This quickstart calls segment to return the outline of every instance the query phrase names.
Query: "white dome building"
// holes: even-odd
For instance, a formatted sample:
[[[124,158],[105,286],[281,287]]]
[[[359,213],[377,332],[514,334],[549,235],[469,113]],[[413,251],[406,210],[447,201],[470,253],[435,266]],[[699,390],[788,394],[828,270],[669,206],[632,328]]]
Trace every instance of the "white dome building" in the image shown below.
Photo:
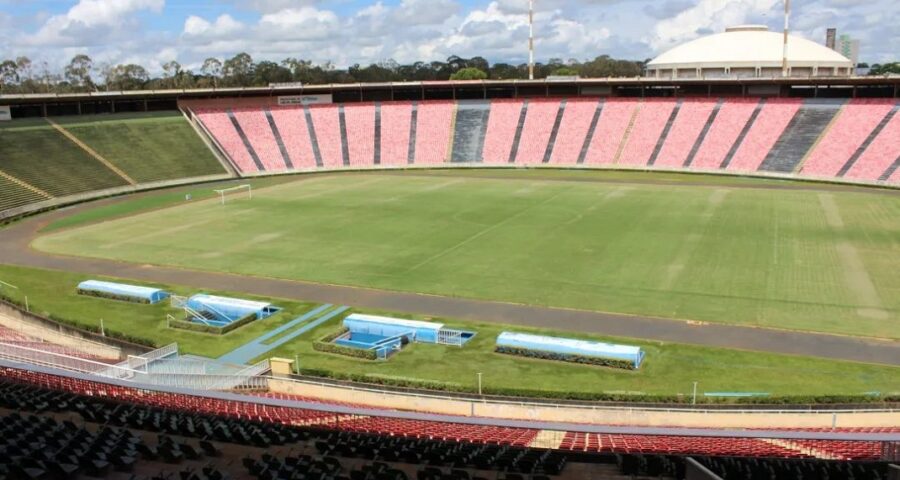
[[[727,28],[725,32],[707,36],[682,44],[663,53],[647,64],[648,77],[689,79],[693,78],[782,77],[783,34],[769,31],[765,25],[744,25]],[[789,36],[787,54],[788,75],[795,77],[824,76],[850,76],[855,68],[849,59],[823,45],[795,36]]]

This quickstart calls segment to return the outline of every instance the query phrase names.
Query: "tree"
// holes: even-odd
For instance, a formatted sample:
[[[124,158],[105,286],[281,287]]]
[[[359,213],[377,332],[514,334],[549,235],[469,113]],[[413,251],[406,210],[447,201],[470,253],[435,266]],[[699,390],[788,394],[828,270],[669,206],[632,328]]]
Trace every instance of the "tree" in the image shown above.
[[[79,54],[74,56],[65,68],[64,73],[65,78],[72,86],[87,90],[94,90],[95,86],[91,76],[93,68],[93,63],[91,58],[85,54]]]
[[[0,63],[0,89],[6,90],[11,86],[17,84],[19,81],[18,67],[15,61],[11,60],[5,60]]]
[[[490,72],[490,77],[493,79],[497,79],[504,80],[525,78],[525,74],[516,66],[505,63],[497,63],[492,66]]]
[[[108,66],[103,70],[103,74],[107,90],[140,90],[149,80],[149,75],[145,68],[139,65],[133,64],[121,64],[114,66]]]
[[[201,70],[202,74],[211,80],[214,88],[218,88],[218,81],[221,75],[222,69],[222,62],[216,58],[211,57],[204,60]]]
[[[555,69],[552,73],[552,75],[557,76],[578,76],[579,74],[578,70],[572,67],[562,67]]]
[[[896,74],[900,74],[900,62],[890,62],[892,63],[880,64],[873,64],[869,72],[869,75],[881,75]]]
[[[254,79],[253,84],[259,86],[266,86],[272,83],[283,83],[292,81],[292,76],[291,71],[287,68],[274,62],[268,61],[261,61],[256,66],[254,73]]]
[[[250,86],[252,81],[255,67],[252,58],[249,54],[242,52],[227,60],[223,64],[222,70],[223,80],[230,86],[239,86],[241,87]]]
[[[487,74],[483,71],[476,68],[470,67],[466,67],[456,72],[450,76],[450,80],[482,80],[487,78]]]

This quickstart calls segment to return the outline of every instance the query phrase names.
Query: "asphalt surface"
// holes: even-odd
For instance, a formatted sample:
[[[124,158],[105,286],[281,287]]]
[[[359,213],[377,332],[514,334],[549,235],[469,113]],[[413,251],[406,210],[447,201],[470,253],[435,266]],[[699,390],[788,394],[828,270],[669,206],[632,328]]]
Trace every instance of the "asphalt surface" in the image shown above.
[[[584,332],[615,336],[716,347],[816,357],[900,366],[900,342],[896,341],[729,325],[691,322],[649,317],[555,308],[333,285],[134,264],[100,259],[58,256],[33,250],[28,246],[43,226],[79,211],[123,200],[117,198],[97,201],[25,219],[0,230],[0,263],[125,278],[134,280],[183,285],[201,289],[227,290],[258,295],[450,318]]]

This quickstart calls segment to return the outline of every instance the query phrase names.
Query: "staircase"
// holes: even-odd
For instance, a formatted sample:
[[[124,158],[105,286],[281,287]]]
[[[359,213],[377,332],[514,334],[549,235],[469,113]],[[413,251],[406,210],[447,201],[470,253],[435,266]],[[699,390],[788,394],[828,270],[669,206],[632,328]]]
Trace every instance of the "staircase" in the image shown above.
[[[698,136],[683,165],[686,168],[690,166],[704,141],[722,106],[722,100],[719,100],[708,118],[706,123]]]
[[[514,163],[517,156],[520,141],[527,113],[529,101],[526,99],[523,103],[517,125],[516,132],[514,137],[509,159],[508,163]]]
[[[620,141],[617,150],[613,159],[613,164],[618,164],[624,150],[627,144],[632,131],[636,122],[637,117],[642,107],[642,104],[638,104],[634,109],[628,124]]]
[[[316,134],[310,109],[308,105],[303,107],[307,127],[316,164],[317,167],[323,167],[323,162],[321,152]]]
[[[275,139],[287,168],[290,169],[294,169],[292,161],[283,142],[283,140],[272,115],[270,109],[264,109],[264,112]]]
[[[821,104],[817,105],[806,103],[797,113],[788,125],[761,165],[759,171],[790,173],[794,172],[810,150],[840,110],[833,104]]]
[[[349,166],[350,162],[348,140],[346,123],[345,108],[342,104],[338,107],[339,117],[339,126],[342,151],[342,162],[344,166]]]
[[[377,103],[375,106],[374,135],[374,165],[381,165],[381,131],[382,130],[381,123],[381,103]]]
[[[551,133],[542,162],[545,164],[549,163],[552,156],[553,150],[559,131],[565,111],[567,101],[563,99],[560,104]]]
[[[415,150],[417,129],[418,107],[418,102],[412,102],[412,110],[410,126],[409,144],[408,157],[408,164],[413,164],[415,159]]]
[[[481,161],[481,153],[485,135],[490,104],[482,101],[459,101],[455,127],[453,134],[451,163],[469,163]]]
[[[674,122],[677,117],[684,100],[679,98],[669,117],[653,151],[647,163],[648,166],[653,166],[668,136]]]
[[[762,98],[756,107],[740,133],[720,166],[720,169],[726,169],[730,164],[732,159],[740,147],[748,133],[750,131],[759,115],[766,103],[766,99]]]
[[[597,105],[597,107],[585,138],[577,161],[578,164],[583,164],[594,135],[598,123],[601,116],[604,105],[602,101]]]
[[[265,171],[265,168],[250,142],[243,129],[240,125],[232,110],[228,109],[227,114],[229,119],[233,125],[238,135],[250,156],[258,170],[259,171]]]

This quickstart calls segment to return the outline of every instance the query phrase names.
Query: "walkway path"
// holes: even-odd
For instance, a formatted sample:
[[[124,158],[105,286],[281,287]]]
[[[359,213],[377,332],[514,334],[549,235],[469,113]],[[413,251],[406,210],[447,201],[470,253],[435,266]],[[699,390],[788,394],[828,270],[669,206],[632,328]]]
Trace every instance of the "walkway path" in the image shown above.
[[[223,362],[241,365],[248,364],[251,360],[269,352],[322,324],[348,310],[350,307],[343,306],[332,309],[333,305],[326,304],[320,306],[293,320],[251,341],[224,355],[220,356],[217,360]],[[276,340],[267,343],[268,341],[302,324],[303,326],[282,336]]]
[[[29,244],[41,227],[53,221],[85,209],[122,200],[108,199],[25,219],[0,231],[0,263],[118,277],[142,281],[184,285],[195,288],[241,292],[255,295],[275,297],[458,319],[570,330],[615,336],[707,346],[829,358],[900,366],[900,342],[894,341],[718,324],[699,324],[667,319],[525,305],[322,284],[299,281],[254,277],[125,263],[99,259],[57,256],[31,250]]]

